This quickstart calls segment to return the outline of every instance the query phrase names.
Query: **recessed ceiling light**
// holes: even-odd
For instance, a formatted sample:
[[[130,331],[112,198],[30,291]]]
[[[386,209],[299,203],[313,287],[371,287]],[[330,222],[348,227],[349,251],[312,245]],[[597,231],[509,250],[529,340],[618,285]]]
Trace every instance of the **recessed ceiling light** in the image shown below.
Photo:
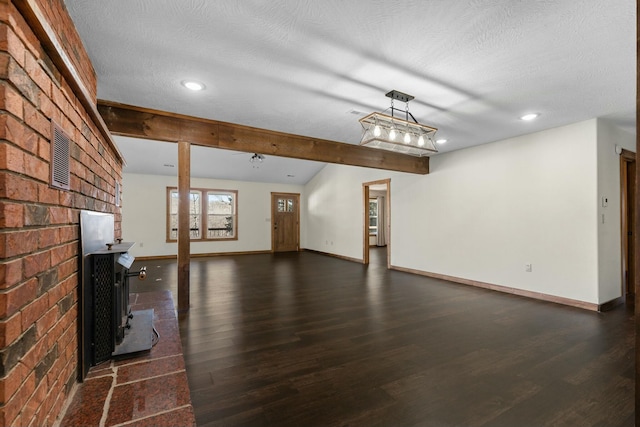
[[[442,144],[443,144],[447,142],[447,139],[439,139],[435,141],[437,142],[435,143]]]
[[[185,87],[193,91],[200,91],[205,89],[205,85],[202,83],[196,81],[190,80],[184,80],[180,83]]]
[[[541,115],[538,113],[528,113],[530,114],[526,114],[520,117],[521,120],[526,121],[530,121],[535,119]]]

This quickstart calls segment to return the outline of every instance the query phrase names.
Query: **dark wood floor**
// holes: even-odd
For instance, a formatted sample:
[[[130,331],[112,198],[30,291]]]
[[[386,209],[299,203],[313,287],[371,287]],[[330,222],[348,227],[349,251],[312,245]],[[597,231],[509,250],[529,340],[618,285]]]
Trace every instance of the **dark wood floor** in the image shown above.
[[[191,260],[191,311],[179,322],[191,395],[198,425],[249,426],[633,426],[634,361],[633,311],[624,306],[602,314],[384,269],[384,249],[372,249],[372,265],[367,266],[309,252],[205,258]],[[148,281],[132,283],[132,292],[161,289],[176,291],[176,261],[147,261]]]

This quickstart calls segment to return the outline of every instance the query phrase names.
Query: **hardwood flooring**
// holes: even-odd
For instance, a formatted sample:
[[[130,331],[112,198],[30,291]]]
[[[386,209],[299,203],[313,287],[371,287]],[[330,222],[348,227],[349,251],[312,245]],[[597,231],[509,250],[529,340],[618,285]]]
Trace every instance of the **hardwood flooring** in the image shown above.
[[[179,321],[190,392],[198,426],[633,426],[634,401],[634,358],[633,311],[624,305],[602,314],[385,269],[384,249],[372,248],[372,263],[368,266],[310,252],[195,258],[191,264],[191,311]],[[176,261],[147,261],[133,266],[148,265],[147,282],[132,281],[132,292],[170,288],[176,301]]]

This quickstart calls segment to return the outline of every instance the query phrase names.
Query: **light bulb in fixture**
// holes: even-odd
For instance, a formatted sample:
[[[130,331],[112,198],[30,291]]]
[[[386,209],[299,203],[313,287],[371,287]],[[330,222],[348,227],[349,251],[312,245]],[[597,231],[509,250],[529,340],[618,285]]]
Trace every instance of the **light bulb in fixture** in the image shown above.
[[[424,143],[425,143],[423,135],[420,135],[418,139],[418,145],[422,147],[423,145],[424,147]]]
[[[381,134],[381,129],[379,125],[377,123],[374,128],[374,132],[373,133],[375,137],[379,137]]]
[[[411,137],[409,133],[410,132],[405,132],[404,138],[404,142],[407,144],[409,144],[411,141]]]
[[[394,140],[395,140],[396,136],[396,132],[395,128],[392,128],[389,133],[389,139]]]
[[[251,156],[250,161],[252,163],[253,163],[257,162],[262,163],[265,157],[261,154],[255,153]]]

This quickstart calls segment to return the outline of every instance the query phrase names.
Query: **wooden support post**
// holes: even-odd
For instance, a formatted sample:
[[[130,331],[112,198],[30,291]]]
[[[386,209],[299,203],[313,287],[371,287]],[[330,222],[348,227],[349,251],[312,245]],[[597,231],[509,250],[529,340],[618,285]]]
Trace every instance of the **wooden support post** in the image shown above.
[[[190,301],[190,228],[189,224],[190,188],[190,142],[178,141],[178,191],[179,195],[178,216],[178,253],[177,257],[178,269],[178,312],[183,313],[189,311]]]
[[[635,275],[634,279],[635,301],[635,372],[635,425],[640,427],[640,312],[640,244],[640,233],[638,230],[640,223],[640,209],[638,205],[640,198],[640,173],[636,173],[636,187],[635,200],[636,204],[635,215],[635,223],[632,231],[635,247],[634,259],[628,261],[635,263],[634,266]],[[638,123],[640,123],[640,20],[640,16],[636,12],[637,26],[637,52],[636,57],[637,65],[636,72],[637,76],[636,97],[636,159],[640,160],[640,136],[638,133]],[[636,11],[640,10],[640,0],[637,0]]]

